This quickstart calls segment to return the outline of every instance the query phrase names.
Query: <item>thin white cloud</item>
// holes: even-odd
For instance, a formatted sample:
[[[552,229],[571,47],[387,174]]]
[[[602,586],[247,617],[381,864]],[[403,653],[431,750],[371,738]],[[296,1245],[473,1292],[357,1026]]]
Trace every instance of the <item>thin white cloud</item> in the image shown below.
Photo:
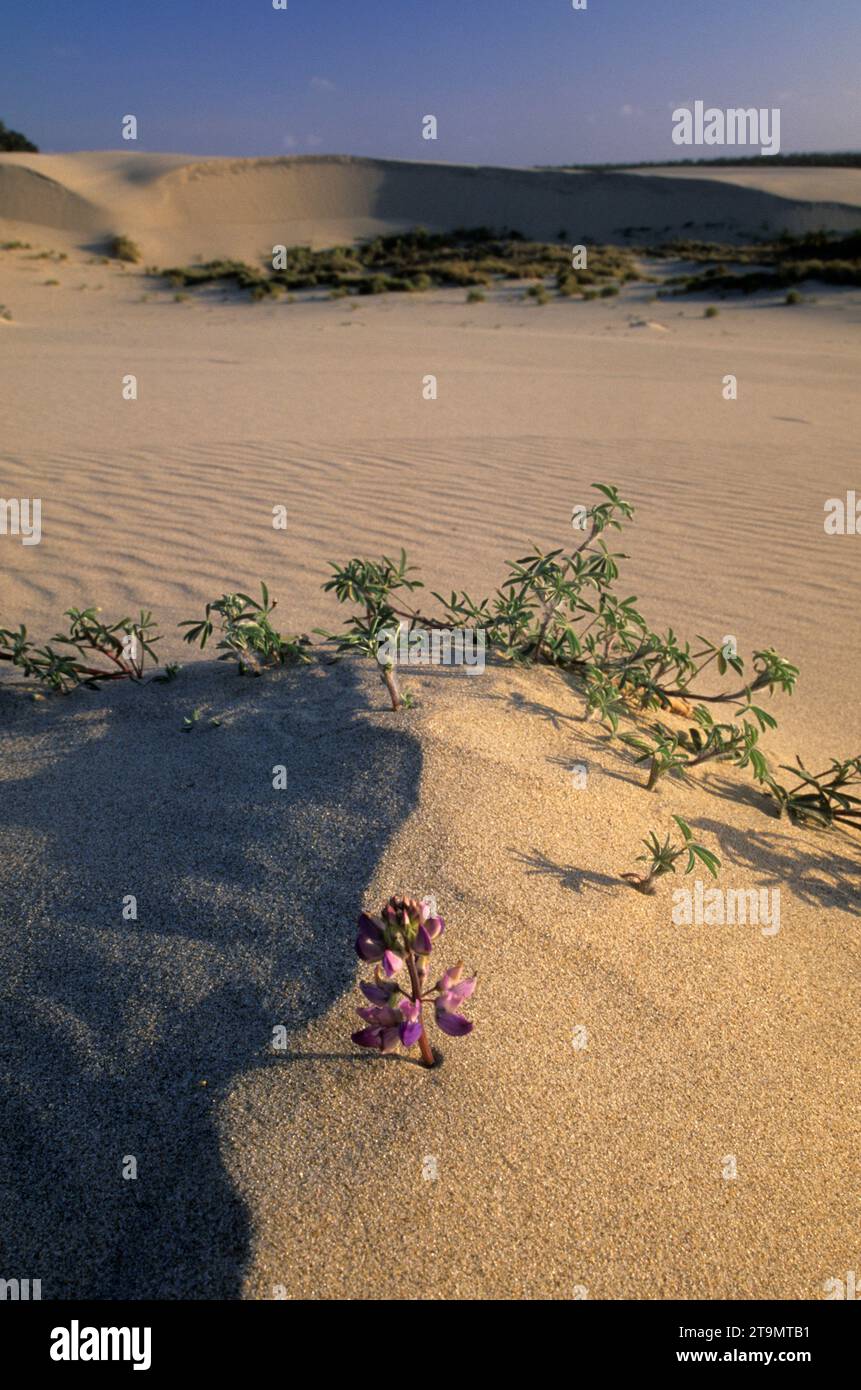
[[[313,90],[323,92],[330,92],[336,90],[335,83],[326,78],[317,76],[313,76],[310,80],[310,86]]]

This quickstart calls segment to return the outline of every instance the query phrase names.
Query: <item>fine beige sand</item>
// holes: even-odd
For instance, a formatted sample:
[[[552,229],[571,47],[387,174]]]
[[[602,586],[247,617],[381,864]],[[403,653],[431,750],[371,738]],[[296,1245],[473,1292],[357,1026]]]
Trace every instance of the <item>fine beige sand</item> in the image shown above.
[[[770,168],[666,171],[548,171],[327,156],[219,160],[139,153],[99,152],[70,155],[0,154],[0,218],[14,226],[44,225],[82,238],[121,234],[134,236],[148,260],[172,264],[194,255],[256,258],[271,254],[272,244],[304,242],[318,246],[420,225],[441,231],[482,225],[513,228],[528,236],[556,240],[561,230],[572,240],[616,241],[635,229],[638,241],[648,243],[680,235],[730,241],[768,232],[855,228],[861,203],[861,175],[858,170]]]
[[[590,482],[615,481],[638,512],[622,538],[624,584],[658,625],[777,649],[802,668],[795,697],[774,697],[770,760],[817,763],[858,753],[858,536],[825,536],[823,502],[857,488],[860,291],[809,286],[798,308],[762,295],[703,319],[704,299],[653,300],[654,286],[632,285],[615,302],[525,304],[514,287],[467,306],[463,291],[333,302],[320,293],[259,305],[217,290],[182,301],[139,269],[101,260],[105,236],[124,232],[158,265],[224,253],[258,259],[276,241],[325,244],[400,226],[509,223],[531,234],[623,238],[628,226],[725,239],[861,221],[855,171],[797,171],[572,175],[338,159],[237,161],[93,154],[0,157],[0,239],[32,243],[1,254],[0,496],[42,498],[42,543],[0,535],[0,619],[49,638],[70,604],[153,609],[166,634],[161,653],[185,666],[172,685],[122,686],[38,703],[0,682],[0,973],[4,995],[1,1249],[51,1297],[598,1298],[821,1298],[823,1281],[858,1267],[858,838],[818,835],[773,819],[745,776],[723,767],[647,794],[641,771],[589,721],[575,683],[556,673],[494,665],[474,677],[436,670],[409,676],[417,707],[393,716],[372,670],[349,662],[245,680],[188,652],[173,626],[225,590],[269,581],[285,631],[337,624],[338,606],[320,590],[330,560],[406,547],[429,589],[490,591],[528,544],[571,546],[571,506],[589,502]],[[446,1043],[440,1071],[356,1054],[354,916],[399,890],[434,893],[449,924],[440,959],[479,970],[472,1037]],[[780,888],[782,928],[673,926],[670,887],[645,900],[620,881],[648,829],[668,830],[675,811],[723,858],[722,886]],[[196,706],[222,723],[184,735],[181,721]],[[126,893],[138,896],[138,922],[121,919]],[[138,1181],[122,1181],[124,1155],[138,1157]],[[722,399],[725,374],[738,376],[738,401]],[[287,1027],[287,1053],[271,1051],[276,1025]],[[287,767],[287,791],[272,791],[273,766]],[[571,766],[586,762],[587,788],[573,787]],[[437,376],[438,400],[422,399],[425,375]],[[138,377],[138,400],[121,397],[128,373]],[[270,525],[277,504],[287,506],[287,531]]]

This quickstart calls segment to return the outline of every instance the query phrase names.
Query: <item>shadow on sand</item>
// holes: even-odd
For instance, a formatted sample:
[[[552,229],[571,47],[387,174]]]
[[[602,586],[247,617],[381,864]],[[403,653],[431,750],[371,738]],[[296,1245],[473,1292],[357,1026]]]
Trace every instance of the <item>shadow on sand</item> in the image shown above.
[[[398,717],[368,710],[368,695],[351,663],[242,680],[227,667],[190,666],[171,685],[117,686],[34,705],[0,686],[0,737],[4,746],[0,836],[0,1277],[42,1279],[43,1298],[234,1298],[240,1294],[250,1235],[247,1210],[226,1176],[219,1150],[218,1103],[238,1074],[271,1062],[272,1027],[298,1028],[326,1010],[352,984],[354,922],[380,852],[416,802],[420,749]],[[197,705],[203,713],[191,733],[182,732],[183,718]],[[137,899],[137,921],[122,917],[126,894]],[[274,766],[286,769],[286,789],[273,790]],[[130,1157],[137,1162],[137,1179],[123,1178]]]

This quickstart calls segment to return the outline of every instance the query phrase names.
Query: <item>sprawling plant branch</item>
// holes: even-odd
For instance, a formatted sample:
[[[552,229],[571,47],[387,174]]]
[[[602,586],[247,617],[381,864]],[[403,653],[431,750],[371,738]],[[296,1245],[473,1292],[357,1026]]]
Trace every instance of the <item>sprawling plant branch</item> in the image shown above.
[[[359,609],[347,619],[346,632],[325,635],[339,643],[339,651],[360,650],[372,656],[381,634],[399,625],[428,629],[473,627],[483,630],[488,645],[499,657],[522,663],[543,663],[586,674],[589,706],[611,722],[629,705],[644,709],[671,708],[673,700],[750,704],[752,693],[779,688],[791,694],[798,671],[770,648],[754,652],[750,683],[724,692],[699,693],[694,685],[703,670],[715,664],[721,676],[731,670],[743,677],[744,661],[733,651],[701,637],[697,651],[679,640],[672,628],[662,635],[652,631],[638,610],[636,596],[620,597],[613,591],[624,555],[612,552],[602,538],[606,530],[620,530],[634,510],[611,485],[594,484],[602,500],[583,512],[584,539],[568,553],[561,549],[543,552],[536,546],[530,554],[508,564],[508,574],[492,598],[474,599],[465,591],[452,591],[449,597],[433,592],[445,615],[442,620],[405,604],[399,591],[413,592],[422,587],[402,549],[398,560],[353,558],[342,566],[332,564],[333,574],[323,587],[343,603],[353,603]]]
[[[809,773],[798,758],[797,765],[781,765],[781,770],[792,773],[797,780],[789,787],[784,786],[771,776],[767,777],[767,789],[777,803],[779,815],[787,814],[794,822],[820,828],[840,827],[861,831],[861,796],[854,794],[861,790],[861,755],[843,761],[832,759],[827,768],[817,774]]]
[[[671,729],[660,722],[655,722],[646,733],[624,733],[620,735],[621,741],[638,752],[636,763],[649,763],[647,787],[650,791],[665,774],[673,772],[687,779],[689,770],[711,760],[731,761],[742,769],[750,765],[757,781],[764,782],[768,779],[768,763],[758,746],[759,734],[766,729],[776,727],[776,721],[768,712],[751,703],[737,707],[735,723],[716,723],[705,706],[699,705],[692,711],[696,723],[686,729]]]
[[[583,676],[588,710],[615,735],[623,718],[640,719],[646,711],[669,711],[691,718],[688,728],[672,728],[659,721],[620,736],[647,766],[649,788],[670,772],[686,778],[692,769],[717,759],[750,769],[783,813],[806,825],[860,827],[861,758],[834,761],[820,773],[809,773],[799,760],[793,784],[782,785],[771,772],[759,744],[760,733],[775,726],[774,718],[753,701],[757,692],[794,692],[798,669],[771,648],[754,650],[749,678],[733,643],[718,644],[700,635],[695,650],[670,628],[662,635],[649,628],[634,597],[615,593],[622,554],[611,552],[602,537],[633,517],[633,508],[608,484],[594,484],[601,499],[582,513],[584,535],[573,550],[533,551],[508,565],[508,574],[493,596],[475,600],[465,591],[452,591],[449,598],[434,592],[443,615],[427,616],[405,598],[423,587],[402,549],[397,559],[352,558],[344,565],[334,564],[323,589],[354,608],[341,632],[317,631],[336,643],[338,655],[358,652],[375,658],[394,710],[411,701],[399,688],[395,657],[381,658],[381,643],[406,629],[407,645],[412,630],[482,629],[488,648],[500,658],[523,664],[545,664]],[[25,626],[0,629],[0,659],[57,693],[114,680],[142,681],[147,660],[156,661],[154,623],[150,612],[105,624],[96,608],[66,610],[69,628],[41,647],[32,641]],[[275,603],[262,583],[260,599],[234,592],[206,605],[203,618],[181,622],[185,641],[205,648],[218,618],[221,659],[236,659],[240,672],[259,674],[267,665],[310,661],[308,636],[282,636],[272,625]],[[696,686],[707,669],[742,678],[730,690],[699,691]],[[715,720],[707,705],[735,706],[731,719]]]
[[[31,641],[23,624],[16,630],[0,629],[0,661],[6,661],[19,668],[25,677],[35,679],[59,693],[65,693],[80,684],[95,689],[103,681],[127,679],[141,681],[146,659],[156,660],[155,645],[161,639],[153,635],[156,626],[150,612],[141,611],[137,620],[125,617],[112,624],[102,622],[97,608],[81,609],[71,608],[64,614],[69,620],[68,632],[55,635],[52,642],[40,647]],[[94,657],[111,663],[108,667],[91,664]]]

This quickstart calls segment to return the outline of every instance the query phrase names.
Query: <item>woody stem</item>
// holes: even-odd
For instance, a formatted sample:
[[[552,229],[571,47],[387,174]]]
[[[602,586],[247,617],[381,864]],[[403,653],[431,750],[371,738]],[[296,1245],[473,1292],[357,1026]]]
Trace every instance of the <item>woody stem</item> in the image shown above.
[[[407,950],[406,958],[413,991],[413,1002],[421,1000],[421,991],[412,950]],[[422,1025],[419,1043],[423,1064],[430,1069],[436,1065],[435,1059],[427,1038],[422,1019]]]
[[[382,677],[388,691],[391,701],[393,710],[399,709],[401,702],[400,694],[397,685],[393,670],[389,668],[383,668]]]

